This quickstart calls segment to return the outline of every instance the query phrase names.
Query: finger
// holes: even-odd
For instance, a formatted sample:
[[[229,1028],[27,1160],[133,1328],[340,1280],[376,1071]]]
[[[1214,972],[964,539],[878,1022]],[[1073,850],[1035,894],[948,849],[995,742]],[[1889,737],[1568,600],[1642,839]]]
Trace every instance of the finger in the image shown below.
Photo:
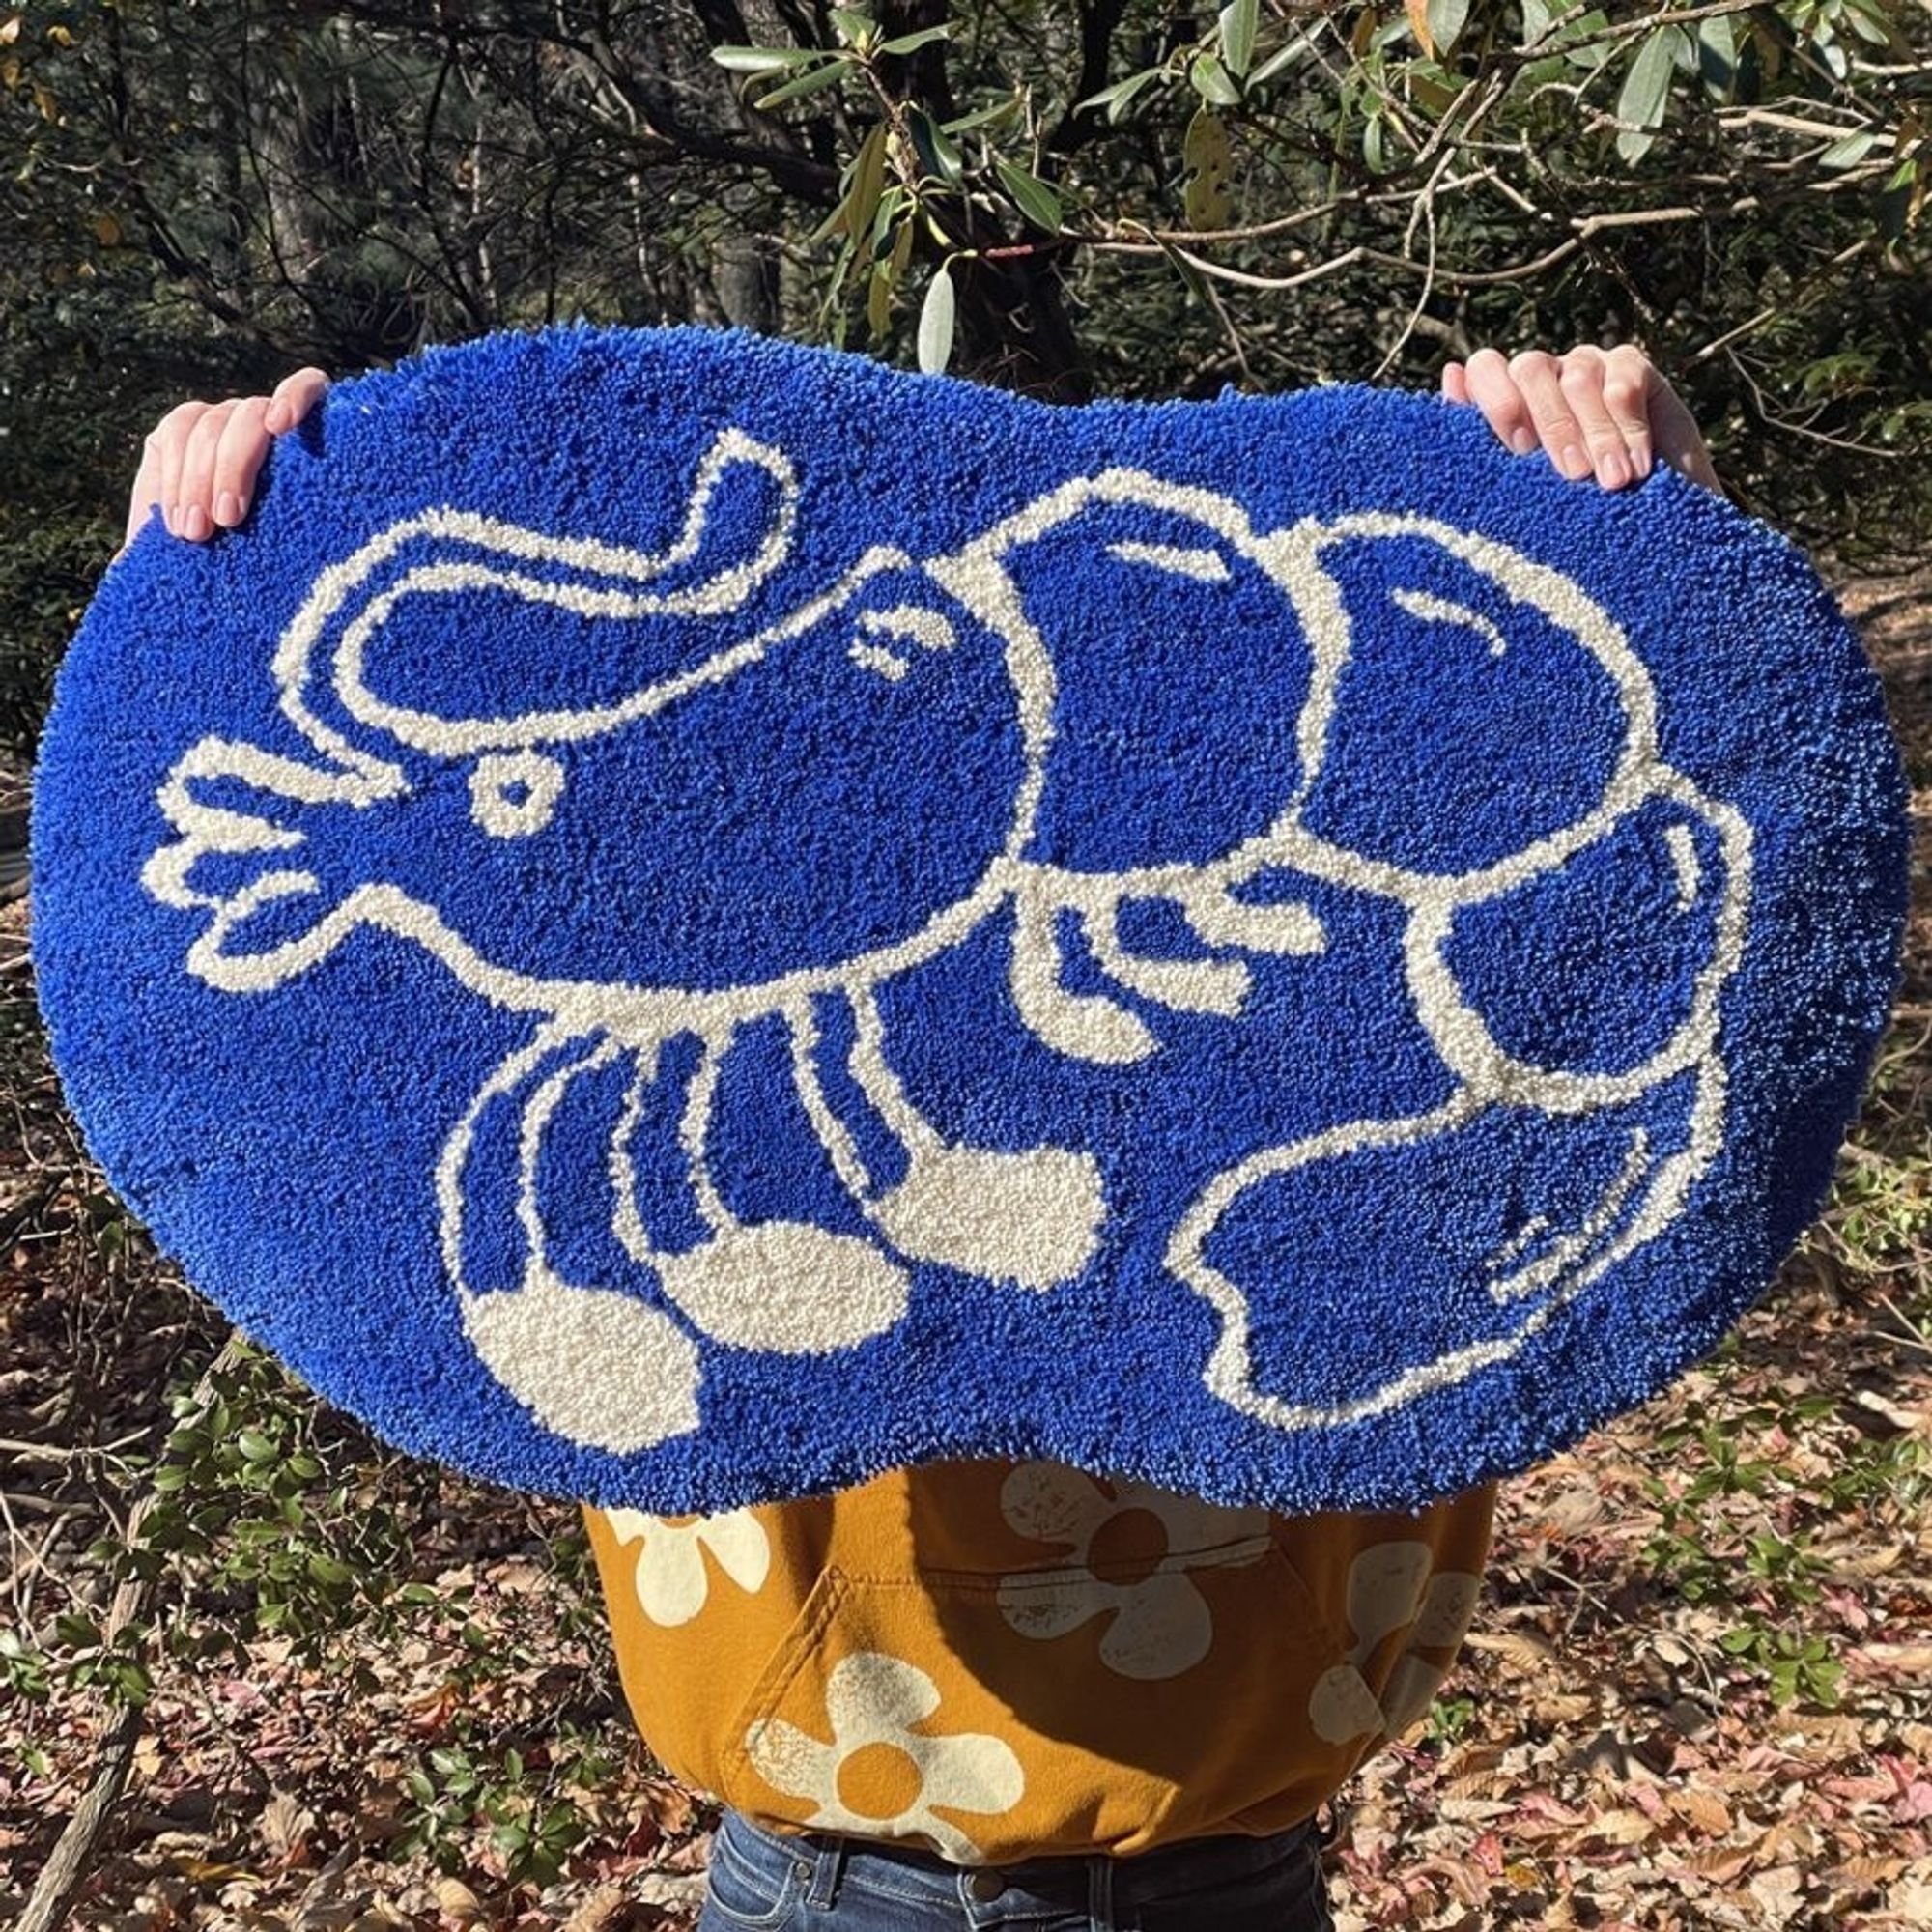
[[[1591,467],[1599,482],[1607,489],[1623,488],[1634,478],[1631,452],[1605,398],[1605,382],[1608,359],[1605,351],[1588,345],[1579,347],[1561,358],[1559,381],[1566,400],[1582,433]]]
[[[1511,359],[1507,371],[1526,401],[1537,437],[1560,473],[1574,481],[1590,477],[1594,469],[1582,429],[1562,380],[1562,366],[1556,357],[1544,351],[1523,352]]]
[[[213,488],[215,454],[234,405],[232,401],[211,405],[196,421],[186,440],[177,500],[177,533],[191,541],[203,541],[213,533]]]
[[[192,400],[178,405],[162,418],[156,433],[160,442],[159,500],[165,524],[171,533],[180,534],[177,507],[182,470],[188,437],[194,424],[210,406],[204,402]]]
[[[1528,403],[1511,372],[1511,366],[1496,349],[1484,347],[1470,357],[1464,369],[1467,395],[1481,410],[1498,439],[1518,455],[1527,455],[1539,446],[1539,439],[1534,428]]]
[[[271,436],[299,424],[327,389],[329,379],[325,371],[311,366],[294,372],[279,383],[272,394],[264,426]]]
[[[1649,412],[1651,431],[1659,457],[1696,483],[1719,495],[1727,494],[1717,474],[1707,444],[1691,414],[1662,375],[1653,371],[1655,379]]]
[[[1442,393],[1449,401],[1460,404],[1466,404],[1470,401],[1465,373],[1462,363],[1454,360],[1445,363],[1441,375]]]
[[[242,522],[250,504],[258,474],[271,442],[264,422],[271,400],[256,395],[237,401],[226,418],[214,455],[212,484],[213,523],[219,527],[232,527]]]
[[[131,489],[125,536],[118,556],[131,544],[160,500],[160,483],[161,464],[159,432],[151,433],[144,439],[141,461]]]
[[[1626,446],[1634,473],[1640,478],[1648,475],[1653,468],[1654,450],[1650,414],[1654,385],[1662,382],[1643,352],[1632,345],[1621,345],[1608,353],[1603,369],[1603,401]]]

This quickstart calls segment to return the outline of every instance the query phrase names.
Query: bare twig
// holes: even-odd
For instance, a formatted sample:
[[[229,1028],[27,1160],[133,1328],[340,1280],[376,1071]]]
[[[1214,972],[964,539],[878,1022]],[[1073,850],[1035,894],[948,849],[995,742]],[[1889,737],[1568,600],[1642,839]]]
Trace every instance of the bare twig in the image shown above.
[[[1091,245],[1116,252],[1172,252],[1203,274],[1243,286],[1270,291],[1294,288],[1363,261],[1450,285],[1468,286],[1517,281],[1538,274],[1577,252],[1598,233],[1616,228],[1709,218],[1714,212],[1688,206],[1617,212],[1574,219],[1572,237],[1535,259],[1493,271],[1444,270],[1432,262],[1416,262],[1403,256],[1358,244],[1333,259],[1287,276],[1264,276],[1208,260],[1175,242],[1146,243],[1096,242]],[[1737,203],[1728,212],[1739,213],[1745,204]]]
[[[1907,1347],[1915,1347],[1932,1358],[1932,1338],[1882,1291],[1878,1293],[1878,1298],[1908,1332],[1910,1339],[1907,1343]]]
[[[94,1456],[107,1456],[146,1439],[152,1432],[145,1428],[120,1437],[110,1443],[63,1445],[0,1438],[0,1452],[32,1461],[65,1462]]]
[[[54,1932],[66,1919],[68,1906],[89,1868],[95,1846],[125,1789],[144,1722],[144,1706],[131,1700],[121,1712],[99,1748],[91,1784],[62,1833],[16,1925],[16,1932]],[[138,1612],[148,1587],[146,1579],[129,1573],[118,1586],[102,1625],[101,1645],[109,1648]],[[204,1416],[213,1405],[215,1378],[240,1357],[243,1344],[232,1334],[200,1378],[195,1393],[196,1410]],[[123,1530],[123,1541],[130,1549],[137,1544],[147,1518],[161,1502],[161,1492],[151,1489],[133,1504]]]
[[[1764,309],[1730,330],[1695,351],[1688,359],[1692,364],[1704,361],[1785,312],[1781,307],[1776,305]]]
[[[1378,363],[1372,380],[1379,381],[1394,364],[1414,333],[1418,322],[1425,312],[1435,289],[1436,267],[1436,232],[1435,207],[1436,185],[1452,157],[1452,151],[1445,150],[1431,180],[1418,198],[1417,211],[1426,228],[1427,251],[1423,280],[1404,328]],[[1412,215],[1406,246],[1412,245],[1414,219]]]
[[[142,1708],[132,1704],[125,1707],[100,1747],[92,1782],[76,1807],[41,1874],[16,1927],[16,1932],[53,1932],[65,1919],[68,1903],[83,1878],[95,1843],[125,1788],[144,1723]]]

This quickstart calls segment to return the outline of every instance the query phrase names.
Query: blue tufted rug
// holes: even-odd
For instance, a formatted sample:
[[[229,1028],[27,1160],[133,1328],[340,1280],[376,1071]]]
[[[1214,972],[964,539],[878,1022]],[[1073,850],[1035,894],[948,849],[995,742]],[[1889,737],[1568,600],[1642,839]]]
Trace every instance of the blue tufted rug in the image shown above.
[[[1891,994],[1905,901],[1904,782],[1873,674],[1803,553],[1667,469],[1616,495],[1503,452],[1475,410],[1371,388],[1070,411],[742,334],[571,327],[488,337],[343,383],[273,454],[248,525],[201,548],[149,527],[104,578],[62,671],[36,783],[34,948],[58,1066],[92,1149],[131,1208],[238,1323],[395,1443],[524,1488],[671,1513],[816,1492],[938,1456],[1030,1453],[1282,1511],[1407,1505],[1534,1463],[1668,1384],[1749,1307],[1821,1201]]]

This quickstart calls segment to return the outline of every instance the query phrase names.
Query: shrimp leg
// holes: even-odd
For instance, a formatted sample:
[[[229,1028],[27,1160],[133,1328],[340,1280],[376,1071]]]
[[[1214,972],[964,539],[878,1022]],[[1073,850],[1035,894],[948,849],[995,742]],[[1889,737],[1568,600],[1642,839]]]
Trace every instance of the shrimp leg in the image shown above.
[[[1107,1206],[1099,1165],[1090,1152],[1043,1146],[1009,1152],[948,1143],[915,1107],[885,1059],[882,1020],[869,988],[848,992],[858,1027],[849,1064],[853,1078],[909,1155],[909,1170],[894,1187],[869,1199],[857,1183],[863,1176],[855,1150],[831,1115],[811,1066],[809,1012],[793,1018],[802,1093],[839,1171],[865,1212],[900,1252],[989,1279],[1039,1291],[1078,1278],[1094,1258]]]
[[[633,1191],[620,1183],[617,1233],[634,1257],[652,1265],[666,1293],[707,1338],[735,1346],[792,1354],[815,1353],[854,1345],[895,1327],[907,1309],[910,1287],[908,1272],[865,1238],[784,1218],[748,1225],[732,1212],[712,1180],[706,1146],[721,1063],[732,1040],[729,1031],[704,1038],[703,1055],[687,1097],[680,1132],[691,1187],[709,1233],[693,1247],[674,1253],[652,1247],[635,1211]],[[628,1146],[647,1076],[641,1074],[619,1130],[622,1174],[628,1175]]]
[[[608,1064],[625,1049],[606,1036],[573,1037],[568,1027],[553,1021],[493,1070],[443,1145],[437,1177],[444,1268],[459,1300],[466,1336],[488,1371],[547,1431],[582,1446],[627,1454],[697,1428],[700,1374],[696,1345],[665,1311],[615,1288],[569,1283],[553,1267],[535,1181],[544,1136],[571,1083]],[[471,1207],[476,1131],[493,1105],[520,1102],[516,1196],[521,1243],[521,1280],[513,1287],[480,1291],[466,1280],[466,1215]]]

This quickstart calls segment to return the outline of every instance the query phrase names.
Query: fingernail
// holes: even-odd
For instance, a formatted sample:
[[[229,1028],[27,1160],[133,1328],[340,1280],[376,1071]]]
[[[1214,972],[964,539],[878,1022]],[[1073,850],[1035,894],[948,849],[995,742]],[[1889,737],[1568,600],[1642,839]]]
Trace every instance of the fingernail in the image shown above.
[[[276,433],[287,427],[290,421],[290,413],[287,404],[277,401],[270,406],[264,418],[264,427],[270,434]]]
[[[176,508],[173,503],[164,503],[159,506],[164,526],[170,535],[180,535]]]
[[[216,523],[225,526],[230,526],[239,522],[242,513],[241,500],[236,492],[225,490],[218,495],[215,506],[214,517]]]
[[[1622,451],[1607,451],[1599,459],[1597,475],[1604,487],[1613,489],[1624,487],[1631,479],[1631,470]]]
[[[1519,456],[1532,453],[1539,445],[1537,437],[1530,429],[1520,427],[1511,433],[1509,440],[1509,447]]]
[[[1563,474],[1571,480],[1581,480],[1592,475],[1592,465],[1586,452],[1578,445],[1572,443],[1563,446],[1559,459],[1559,467]]]
[[[1634,449],[1633,458],[1635,473],[1640,479],[1650,475],[1653,465],[1653,456],[1649,445],[1640,443]]]
[[[181,514],[181,535],[191,541],[203,541],[210,533],[209,519],[199,503],[187,505]]]

